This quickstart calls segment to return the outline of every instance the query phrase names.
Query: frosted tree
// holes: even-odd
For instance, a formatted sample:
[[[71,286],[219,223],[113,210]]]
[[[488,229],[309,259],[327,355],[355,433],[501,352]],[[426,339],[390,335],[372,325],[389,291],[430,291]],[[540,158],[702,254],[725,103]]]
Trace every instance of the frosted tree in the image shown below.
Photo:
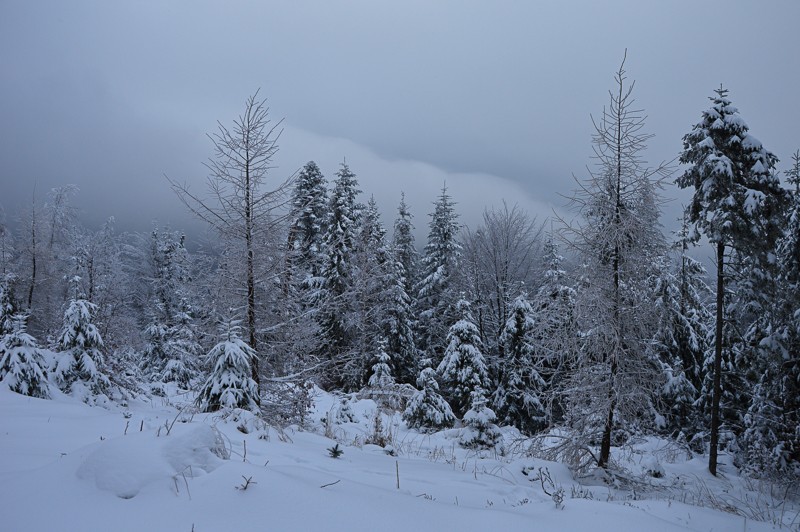
[[[386,351],[386,341],[382,337],[378,342],[378,350],[375,362],[372,366],[372,372],[368,380],[368,386],[375,388],[385,388],[389,387],[395,383],[392,373],[391,367],[392,363],[391,357]]]
[[[418,334],[417,347],[436,363],[441,360],[446,344],[445,340],[449,326],[458,319],[458,313],[455,308],[458,296],[457,287],[461,246],[457,240],[457,234],[459,230],[458,216],[445,186],[436,202],[429,225],[430,229],[424,255],[421,264],[420,280],[417,287]]]
[[[677,243],[680,250],[679,260],[673,268],[665,264],[656,280],[655,289],[655,311],[657,319],[657,329],[653,338],[652,347],[662,366],[666,379],[662,395],[662,402],[665,408],[665,429],[677,437],[681,433],[690,439],[699,429],[696,409],[703,411],[703,397],[699,395],[703,388],[705,374],[704,361],[708,347],[709,327],[712,322],[711,312],[706,303],[711,293],[705,282],[707,273],[703,265],[688,255],[688,228],[685,222]]]
[[[197,370],[200,347],[195,329],[192,308],[187,296],[187,289],[190,278],[188,268],[189,261],[182,234],[155,230],[151,234],[150,258],[151,272],[149,280],[151,296],[151,304],[149,310],[150,322],[145,330],[146,343],[142,361],[142,370],[153,380],[163,382],[175,382],[187,388],[191,379],[197,376]]]
[[[401,383],[412,384],[415,380],[414,376],[417,372],[418,356],[414,335],[414,323],[411,299],[405,289],[404,268],[400,262],[392,259],[390,253],[390,259],[386,266],[386,275],[382,298],[382,302],[385,306],[382,317],[382,331],[387,340],[387,349],[393,359],[393,374],[396,380]]]
[[[374,198],[370,198],[360,217],[352,260],[353,284],[352,288],[354,301],[352,320],[356,329],[356,355],[348,362],[346,372],[350,388],[357,389],[366,382],[370,375],[369,355],[386,348],[379,345],[385,333],[384,327],[388,305],[388,291],[392,288],[390,274],[392,265],[390,250],[386,242],[386,232],[380,220],[379,212]]]
[[[240,337],[241,328],[238,320],[230,319],[220,326],[222,339],[208,352],[207,357],[213,365],[211,373],[198,394],[197,402],[201,410],[205,412],[212,412],[224,408],[241,408],[251,410],[257,409],[260,404],[260,398],[257,384],[252,377],[252,365],[256,357],[255,351]]]
[[[623,62],[615,76],[615,90],[609,93],[610,101],[599,120],[594,121],[593,148],[597,165],[572,199],[583,220],[568,228],[570,239],[586,269],[576,304],[579,325],[583,332],[581,349],[568,384],[571,424],[584,437],[599,438],[601,447],[596,463],[603,468],[608,468],[612,433],[616,425],[633,423],[652,415],[654,397],[658,395],[660,376],[657,365],[646,348],[652,335],[651,312],[646,305],[651,299],[649,280],[657,271],[656,259],[663,254],[664,240],[660,232],[657,187],[668,171],[663,165],[653,169],[646,168],[641,155],[650,136],[642,132],[645,120],[643,112],[633,108],[633,83],[627,83]]]
[[[504,356],[493,398],[494,409],[502,422],[517,427],[524,433],[531,434],[544,428],[547,422],[544,397],[546,385],[539,373],[534,359],[535,351],[532,342],[535,330],[533,311],[524,293],[512,302],[509,316],[499,340]]]
[[[55,373],[55,379],[62,391],[79,395],[86,401],[92,396],[97,396],[106,393],[110,383],[104,371],[103,341],[93,321],[93,315],[98,307],[85,299],[78,293],[70,301],[64,314],[63,325],[57,340],[59,350],[58,361]],[[79,279],[73,278],[73,286],[77,286]]]
[[[0,279],[0,337],[12,332],[14,329],[14,317],[17,312],[16,304],[13,293],[13,283],[16,277],[10,273],[4,273]]]
[[[689,219],[695,226],[696,239],[703,233],[715,247],[717,264],[716,316],[711,415],[709,471],[716,476],[720,417],[720,406],[724,340],[723,327],[726,316],[725,293],[727,281],[733,272],[726,266],[726,253],[732,250],[746,257],[754,257],[761,265],[766,263],[778,233],[775,216],[780,211],[785,195],[774,172],[777,158],[763,146],[761,142],[749,133],[748,127],[728,98],[726,89],[720,88],[711,99],[712,107],[703,112],[701,119],[684,138],[680,162],[691,166],[676,180],[681,188],[694,187],[694,194],[688,209]]]
[[[44,362],[35,339],[26,332],[26,315],[18,314],[13,317],[12,324],[12,330],[0,336],[0,382],[7,386],[13,391],[24,395],[46,399],[50,398],[50,391],[44,367]]]
[[[403,419],[410,428],[416,428],[423,432],[439,430],[452,427],[456,419],[450,406],[444,398],[440,395],[436,372],[430,366],[430,360],[426,359],[422,363],[423,367],[416,382],[418,390],[411,398],[407,407],[403,414]]]
[[[410,296],[415,293],[415,288],[417,281],[419,257],[414,242],[412,216],[405,201],[405,194],[402,192],[400,203],[398,207],[398,214],[394,224],[394,232],[392,242],[392,247],[396,261],[401,265],[404,283],[403,287],[406,293]]]
[[[470,404],[470,398],[473,391],[479,388],[483,390],[489,387],[488,376],[485,360],[481,350],[482,344],[479,334],[470,310],[470,304],[462,298],[456,303],[456,309],[460,317],[450,328],[447,337],[447,345],[442,361],[436,369],[444,385],[446,395],[456,415],[461,416],[466,412]]]
[[[273,158],[277,152],[281,121],[272,123],[266,100],[260,100],[257,92],[246,100],[244,111],[229,128],[218,122],[218,132],[209,136],[213,144],[214,156],[205,164],[209,171],[207,198],[191,192],[188,185],[169,180],[173,189],[186,206],[197,216],[217,231],[227,252],[237,267],[224,270],[236,299],[235,305],[245,307],[247,340],[248,346],[257,351],[258,332],[257,315],[265,295],[257,290],[271,286],[269,280],[276,275],[268,266],[272,264],[285,219],[282,211],[288,204],[290,179],[275,181],[274,188],[266,189],[269,172],[274,168]],[[253,378],[258,385],[260,380],[259,359],[257,355],[252,362]]]
[[[567,285],[566,272],[563,268],[564,259],[560,254],[551,232],[546,238],[543,248],[543,282],[531,300],[533,327],[530,340],[533,351],[532,358],[545,385],[546,411],[551,423],[563,422],[564,410],[564,394],[562,388],[568,375],[572,373],[577,352],[579,334],[576,312],[576,290]]]
[[[320,274],[323,246],[323,241],[328,213],[328,203],[326,181],[320,169],[314,161],[309,161],[303,168],[296,179],[291,200],[292,207],[288,240],[288,257],[293,283],[298,285],[309,284],[309,278],[315,278]]]
[[[356,199],[360,192],[355,174],[350,170],[346,163],[342,163],[331,192],[327,225],[323,240],[324,260],[321,273],[322,281],[322,289],[317,316],[320,327],[320,354],[332,364],[327,385],[344,386],[344,367],[354,354],[353,349],[357,336],[353,316],[355,305],[353,287],[353,257],[361,211]]]
[[[787,180],[795,189],[789,192],[790,200],[785,231],[777,246],[778,274],[773,298],[771,302],[775,319],[773,327],[762,342],[766,352],[759,379],[753,391],[751,404],[744,418],[745,430],[742,439],[745,466],[756,474],[771,474],[776,473],[790,476],[800,474],[800,149],[793,154],[793,167],[786,172]]]
[[[473,309],[484,346],[491,379],[497,381],[506,355],[499,340],[506,323],[510,316],[512,302],[526,287],[537,286],[540,281],[540,259],[542,226],[516,205],[510,208],[505,203],[501,208],[486,209],[483,214],[483,223],[474,231],[467,230],[464,238],[462,263]]]
[[[385,309],[383,330],[388,342],[387,350],[391,353],[394,363],[394,374],[397,381],[402,383],[413,384],[418,377],[418,354],[414,333],[415,321],[413,312],[414,304],[412,296],[415,283],[418,257],[414,246],[413,229],[410,213],[407,208],[403,194],[398,211],[398,216],[395,222],[393,239],[386,271]]]
[[[472,391],[470,398],[470,408],[463,417],[464,429],[460,437],[460,444],[469,448],[489,448],[494,447],[501,438],[501,434],[495,422],[496,416],[493,410],[487,406],[486,391],[479,387]]]

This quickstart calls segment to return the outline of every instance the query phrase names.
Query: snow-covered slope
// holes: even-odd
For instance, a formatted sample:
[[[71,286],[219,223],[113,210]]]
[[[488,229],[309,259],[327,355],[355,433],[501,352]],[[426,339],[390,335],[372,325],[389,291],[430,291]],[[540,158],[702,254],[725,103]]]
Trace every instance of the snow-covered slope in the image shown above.
[[[706,531],[773,530],[773,525],[725,512],[679,502],[698,498],[663,489],[657,495],[637,495],[605,487],[578,485],[563,465],[522,457],[482,455],[458,447],[458,428],[429,436],[406,430],[397,417],[383,417],[385,433],[394,445],[388,449],[365,443],[373,428],[376,405],[370,399],[352,402],[353,422],[327,426],[329,433],[339,438],[344,454],[335,460],[327,450],[336,442],[323,436],[325,428],[320,420],[337,405],[335,397],[319,396],[312,419],[317,431],[267,428],[250,414],[240,411],[228,416],[182,413],[164,399],[109,409],[87,406],[63,395],[51,401],[28,398],[0,388],[0,529],[7,531],[174,531],[321,530],[372,531],[479,530]],[[733,480],[716,480],[706,474],[703,462],[673,456],[659,463],[664,471],[663,483],[673,489],[683,480],[689,490],[705,489],[722,501],[734,500],[743,488]],[[565,500],[558,507],[536,479],[540,468],[554,480],[545,486],[550,493],[561,486]],[[645,469],[654,467],[646,443],[641,454],[633,452],[628,461]],[[180,406],[181,396],[171,400]]]

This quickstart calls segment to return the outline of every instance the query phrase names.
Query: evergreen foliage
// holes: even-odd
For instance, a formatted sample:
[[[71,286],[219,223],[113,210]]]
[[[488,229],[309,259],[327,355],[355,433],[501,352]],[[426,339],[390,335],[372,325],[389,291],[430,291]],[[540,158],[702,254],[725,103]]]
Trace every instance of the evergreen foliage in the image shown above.
[[[457,285],[461,247],[457,239],[459,229],[458,216],[455,210],[455,206],[444,185],[439,199],[434,203],[434,208],[429,225],[430,230],[424,256],[421,262],[420,280],[417,287],[418,330],[417,347],[436,363],[441,360],[446,344],[443,340],[449,326],[457,319],[458,313],[455,307],[458,298]]]
[[[107,376],[104,372],[103,340],[93,320],[93,314],[98,309],[96,305],[80,297],[76,297],[70,300],[64,315],[62,328],[57,340],[60,352],[55,373],[55,379],[62,391],[78,394],[87,394],[94,396],[105,394],[110,384]],[[89,396],[85,395],[83,400],[89,400]]]
[[[44,363],[36,341],[26,330],[27,316],[18,313],[12,320],[12,330],[0,336],[0,382],[6,385],[13,391],[24,395],[46,399],[50,399],[50,391],[44,367]]]
[[[750,132],[747,125],[729,99],[727,89],[719,88],[711,99],[712,107],[703,112],[701,119],[683,139],[684,148],[679,161],[690,166],[676,181],[681,188],[694,187],[694,194],[688,209],[689,220],[695,225],[695,240],[702,233],[715,245],[717,257],[717,300],[711,413],[709,470],[716,475],[721,417],[723,358],[728,357],[726,379],[735,378],[740,379],[747,368],[736,367],[736,359],[728,350],[741,339],[731,336],[751,328],[750,313],[746,307],[756,301],[743,301],[739,307],[740,317],[750,322],[733,325],[726,307],[725,295],[727,279],[743,274],[743,269],[751,270],[739,279],[748,284],[768,279],[774,255],[774,244],[780,233],[782,211],[786,196],[774,171],[777,157],[766,149]],[[731,264],[726,262],[726,248],[734,250],[740,271],[731,271]],[[738,402],[730,405],[736,412],[742,405]]]
[[[197,400],[200,409],[205,412],[212,412],[224,408],[241,408],[251,410],[257,409],[260,403],[258,387],[252,376],[252,369],[251,365],[255,357],[255,351],[240,337],[240,330],[239,321],[231,319],[221,325],[222,340],[209,351],[207,357],[214,365],[212,372],[200,390]]]
[[[543,399],[546,385],[536,366],[535,351],[533,344],[535,325],[532,308],[524,293],[515,299],[511,306],[511,314],[500,337],[500,342],[504,356],[499,381],[493,396],[493,404],[501,422],[515,426],[524,433],[531,434],[546,427],[547,421]]]
[[[452,427],[456,419],[450,406],[444,398],[440,395],[436,372],[429,365],[430,360],[425,360],[416,383],[418,390],[412,397],[406,409],[403,413],[403,419],[410,428],[416,428],[423,432],[439,430]]]
[[[487,370],[484,357],[481,350],[482,343],[472,316],[469,303],[462,298],[456,303],[456,308],[461,318],[451,326],[447,338],[447,347],[442,360],[438,367],[437,372],[445,386],[445,392],[456,415],[461,416],[469,409],[471,393],[479,388],[484,390],[489,386]]]

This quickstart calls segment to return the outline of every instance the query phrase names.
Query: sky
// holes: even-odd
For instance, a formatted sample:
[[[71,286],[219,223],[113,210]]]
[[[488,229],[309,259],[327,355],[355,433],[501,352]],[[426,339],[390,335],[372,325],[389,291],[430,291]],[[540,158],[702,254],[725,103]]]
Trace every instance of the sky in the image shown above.
[[[275,185],[313,159],[331,180],[344,158],[358,177],[363,191],[374,195],[389,225],[403,190],[420,234],[424,235],[433,201],[445,181],[465,224],[475,227],[485,207],[517,204],[542,221],[556,213],[570,219],[567,199],[591,164],[592,117],[601,114],[626,49],[626,66],[638,105],[647,112],[646,131],[655,135],[645,155],[651,166],[677,157],[687,134],[722,82],[755,136],[780,158],[779,169],[788,169],[792,153],[799,147],[800,42],[798,1],[492,1],[167,1],[3,0],[0,6],[0,204],[10,222],[29,206],[35,190],[41,201],[52,187],[72,183],[81,189],[75,200],[86,223],[96,227],[113,215],[119,229],[147,231],[155,222],[189,230],[198,226],[171,191],[165,175],[202,193],[213,148],[207,136],[219,122],[230,124],[256,89],[268,100],[271,118],[284,121],[273,176]],[[671,230],[689,193],[666,185],[663,225]]]

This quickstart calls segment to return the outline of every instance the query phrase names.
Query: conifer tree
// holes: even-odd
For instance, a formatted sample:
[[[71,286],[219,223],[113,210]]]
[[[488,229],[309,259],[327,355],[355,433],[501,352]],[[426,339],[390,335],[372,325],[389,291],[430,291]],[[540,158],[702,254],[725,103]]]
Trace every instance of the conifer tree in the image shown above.
[[[46,399],[50,398],[50,391],[44,368],[44,363],[36,341],[26,330],[26,315],[18,314],[12,318],[12,330],[0,336],[0,382],[6,385],[13,391],[24,395]]]
[[[60,352],[54,377],[62,391],[83,395],[83,400],[89,400],[91,396],[96,396],[106,393],[110,383],[104,371],[103,340],[93,320],[93,314],[97,311],[97,306],[83,298],[76,290],[81,280],[77,277],[72,279],[73,288],[76,292],[75,296],[71,299],[64,314],[63,325],[57,340]]]
[[[403,414],[403,419],[410,428],[416,428],[424,432],[450,428],[454,425],[456,419],[450,406],[444,398],[440,395],[436,372],[430,366],[430,360],[425,358],[422,362],[423,367],[416,382],[418,390],[411,398],[407,407]]]
[[[220,326],[222,340],[210,350],[206,357],[214,364],[212,372],[201,389],[197,399],[198,404],[202,411],[207,412],[217,411],[221,408],[241,408],[251,410],[258,408],[260,401],[257,384],[252,377],[251,365],[255,357],[255,352],[240,336],[239,320],[229,319]]]
[[[13,293],[13,282],[15,278],[14,274],[7,273],[0,276],[0,338],[6,334],[13,332],[14,328],[14,317],[17,312],[17,307]]]
[[[378,350],[375,362],[372,366],[372,373],[368,380],[368,386],[375,388],[386,388],[396,383],[392,376],[391,365],[392,362],[391,357],[386,351],[386,341],[382,337],[378,342]]]
[[[581,349],[570,379],[571,420],[585,425],[577,429],[585,436],[596,432],[600,440],[598,467],[606,468],[609,463],[612,432],[617,424],[629,424],[653,414],[653,398],[658,394],[660,374],[646,347],[652,337],[652,313],[647,304],[652,301],[650,279],[656,272],[656,259],[663,254],[664,240],[660,231],[657,187],[669,170],[663,165],[651,169],[646,167],[641,155],[650,136],[642,132],[645,120],[643,112],[633,108],[633,83],[627,83],[623,62],[615,76],[615,90],[609,93],[609,103],[600,120],[594,121],[593,147],[597,165],[572,199],[583,220],[571,227],[572,241],[587,272],[578,291],[577,313],[582,333]]]
[[[404,283],[403,287],[406,293],[410,296],[415,293],[415,289],[417,281],[417,273],[419,257],[414,242],[412,216],[405,202],[405,194],[402,192],[400,203],[398,207],[398,214],[394,224],[394,231],[392,243],[392,247],[396,261],[400,264]]]
[[[436,363],[442,359],[448,327],[458,319],[459,314],[455,308],[458,296],[457,285],[461,247],[456,238],[459,229],[458,218],[452,200],[444,186],[440,197],[434,204],[434,211],[431,215],[430,228],[424,256],[422,260],[420,281],[417,287],[418,329],[417,347]]]
[[[683,139],[684,148],[680,158],[681,163],[691,165],[676,181],[681,188],[694,187],[694,195],[688,208],[689,220],[695,225],[697,238],[702,232],[715,247],[717,263],[717,287],[715,341],[711,414],[709,471],[716,476],[720,417],[721,384],[724,343],[723,326],[726,318],[725,297],[726,282],[733,272],[726,265],[726,253],[732,250],[746,258],[754,258],[758,263],[757,268],[767,263],[779,230],[776,218],[784,201],[784,194],[774,173],[777,158],[749,133],[748,127],[728,98],[726,89],[720,88],[711,99],[712,107],[703,112],[702,118]]]
[[[500,380],[493,394],[494,409],[502,423],[513,425],[525,433],[531,434],[544,428],[547,422],[543,398],[546,385],[539,373],[534,359],[535,351],[532,343],[535,326],[532,309],[524,293],[513,300],[511,307],[511,314],[499,339],[504,353],[503,366],[500,372]]]
[[[322,268],[322,296],[319,302],[318,318],[321,331],[320,348],[321,355],[331,363],[327,385],[344,386],[344,370],[349,358],[354,356],[353,350],[357,337],[353,316],[355,305],[353,289],[353,256],[361,210],[356,201],[359,190],[355,174],[351,172],[346,163],[342,163],[332,190],[330,200],[329,216],[323,241],[324,261]]]
[[[462,298],[456,303],[456,309],[461,317],[450,328],[447,337],[447,347],[442,360],[438,367],[437,372],[445,386],[445,392],[456,415],[463,416],[470,406],[470,400],[472,392],[479,388],[485,391],[488,387],[488,374],[484,357],[481,350],[482,344],[479,334],[470,310],[469,302]]]
[[[540,376],[544,380],[546,413],[551,423],[558,423],[563,420],[564,408],[562,388],[568,375],[572,373],[577,352],[579,334],[576,313],[576,291],[570,286],[566,285],[566,272],[563,268],[564,258],[559,254],[558,247],[551,232],[545,240],[543,252],[544,280],[531,302],[533,327],[531,342],[533,350],[532,358]]]
[[[463,419],[465,428],[460,438],[460,443],[464,446],[470,448],[489,448],[494,447],[499,440],[501,435],[499,430],[495,423],[496,417],[494,411],[487,406],[486,392],[483,388],[478,387],[470,394],[470,409],[464,414]]]
[[[303,168],[296,180],[292,195],[292,211],[290,215],[291,224],[289,230],[288,247],[290,266],[295,284],[308,283],[308,277],[318,277],[322,262],[323,241],[328,213],[328,203],[326,181],[320,169],[314,161],[309,161]]]
[[[775,326],[768,333],[762,343],[766,352],[765,362],[752,395],[752,401],[745,418],[745,431],[743,435],[744,464],[752,473],[770,475],[774,473],[789,476],[800,474],[800,149],[793,154],[793,166],[786,174],[788,183],[794,188],[789,191],[790,200],[785,231],[777,246],[777,258],[778,274],[772,303]]]

